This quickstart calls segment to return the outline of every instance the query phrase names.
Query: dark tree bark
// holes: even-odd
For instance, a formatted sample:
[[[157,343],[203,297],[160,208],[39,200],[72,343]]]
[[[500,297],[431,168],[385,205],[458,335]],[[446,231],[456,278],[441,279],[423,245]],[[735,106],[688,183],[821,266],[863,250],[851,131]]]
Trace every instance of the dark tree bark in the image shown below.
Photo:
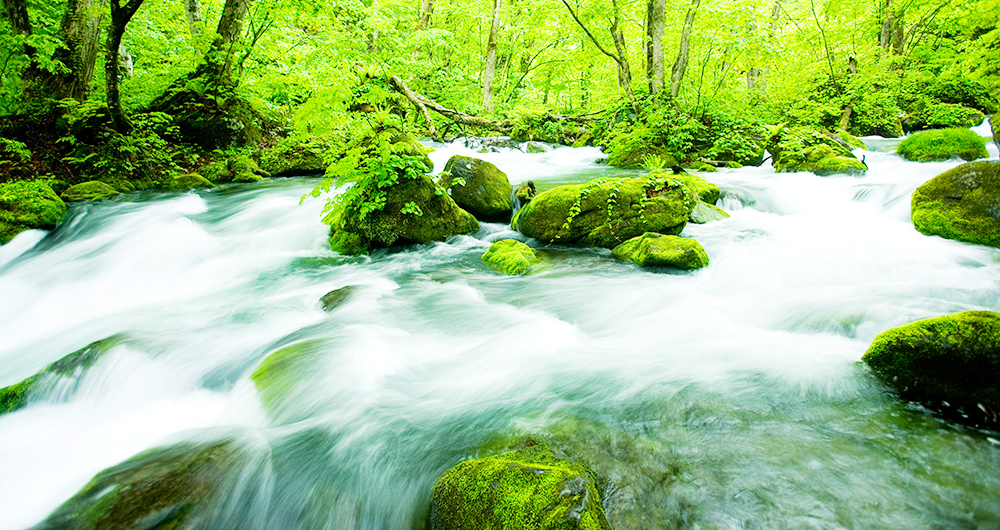
[[[122,133],[127,132],[132,128],[121,107],[119,86],[120,64],[118,59],[122,40],[127,25],[143,2],[143,0],[129,0],[123,7],[118,0],[110,0],[111,10],[111,23],[105,49],[105,61],[107,100],[109,114],[115,129]]]
[[[53,58],[67,66],[69,72],[53,74],[47,83],[47,92],[55,99],[71,98],[82,102],[89,96],[97,57],[100,46],[100,36],[104,19],[107,0],[68,0],[62,21],[60,35],[66,47],[55,50]]]
[[[676,98],[679,93],[682,80],[684,76],[689,59],[690,51],[690,34],[692,30],[695,16],[700,5],[700,0],[692,0],[689,8],[687,12],[683,29],[677,58],[672,67],[671,84],[671,96]]]

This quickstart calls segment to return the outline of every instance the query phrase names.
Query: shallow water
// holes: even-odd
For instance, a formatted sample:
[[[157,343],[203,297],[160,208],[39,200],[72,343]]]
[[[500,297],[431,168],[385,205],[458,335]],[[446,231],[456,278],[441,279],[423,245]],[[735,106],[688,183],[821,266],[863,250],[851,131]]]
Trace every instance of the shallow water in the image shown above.
[[[0,251],[0,387],[17,382],[87,343],[120,333],[128,338],[71,384],[0,420],[0,528],[22,529],[39,522],[100,471],[151,447],[184,440],[235,436],[244,444],[244,470],[219,489],[237,491],[228,522],[240,528],[409,528],[423,518],[433,481],[446,469],[499,437],[550,436],[605,477],[605,505],[615,528],[688,527],[739,528],[1000,527],[1000,449],[997,434],[956,426],[897,400],[858,362],[876,333],[913,320],[969,309],[1000,311],[1000,250],[920,235],[909,221],[910,194],[918,185],[961,161],[916,164],[882,152],[864,151],[871,171],[863,177],[776,174],[768,167],[725,170],[705,176],[721,186],[728,220],[687,227],[682,235],[699,239],[712,259],[709,268],[690,273],[646,270],[614,260],[606,250],[551,247],[543,270],[523,277],[499,277],[478,260],[493,239],[518,236],[502,224],[488,224],[477,234],[365,257],[341,257],[329,251],[318,199],[299,200],[315,180],[284,180],[198,192],[138,194],[115,201],[73,205],[71,220],[51,234],[25,232]],[[599,150],[562,148],[535,155],[512,150],[482,154],[453,143],[432,154],[438,172],[453,153],[479,156],[495,163],[516,183],[532,179],[542,188],[624,172],[596,164]],[[269,354],[289,344],[306,344],[288,391],[266,408],[249,376]],[[324,293],[348,285],[360,286],[346,304],[326,314],[317,302]]]

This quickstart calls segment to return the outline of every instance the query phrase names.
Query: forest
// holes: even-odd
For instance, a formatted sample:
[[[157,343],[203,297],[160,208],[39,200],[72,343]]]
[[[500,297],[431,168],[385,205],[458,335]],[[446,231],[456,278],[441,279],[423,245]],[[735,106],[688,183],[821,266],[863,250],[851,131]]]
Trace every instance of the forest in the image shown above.
[[[208,529],[617,530],[659,528],[1000,528],[1000,62],[1000,0],[5,0],[0,33],[0,463],[0,529]]]

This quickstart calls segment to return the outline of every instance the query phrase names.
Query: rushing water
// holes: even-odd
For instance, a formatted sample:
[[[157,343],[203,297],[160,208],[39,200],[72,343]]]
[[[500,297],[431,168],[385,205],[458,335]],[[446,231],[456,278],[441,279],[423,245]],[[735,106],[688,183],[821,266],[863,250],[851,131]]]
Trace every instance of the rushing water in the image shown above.
[[[119,333],[128,338],[81,375],[76,385],[0,419],[0,529],[35,525],[100,471],[146,449],[183,440],[236,435],[245,445],[245,469],[228,484],[234,528],[409,528],[425,514],[431,488],[441,472],[499,437],[533,434],[553,437],[606,478],[605,505],[617,529],[665,527],[762,528],[923,528],[1000,526],[1000,449],[996,434],[957,426],[895,399],[858,361],[877,333],[913,320],[969,309],[1000,311],[1000,251],[919,234],[909,221],[910,195],[917,185],[960,162],[916,164],[881,152],[861,152],[872,169],[864,177],[775,174],[770,167],[724,170],[706,177],[720,185],[729,220],[687,227],[683,235],[699,239],[712,259],[708,269],[685,273],[646,270],[614,260],[606,250],[551,247],[544,270],[521,277],[499,277],[478,260],[493,239],[518,236],[506,225],[486,224],[480,233],[367,257],[342,257],[329,252],[318,199],[299,200],[315,180],[284,180],[187,193],[136,194],[119,200],[73,205],[71,218],[54,233],[27,232],[0,249],[0,386],[12,384],[93,341]],[[432,153],[438,171],[453,153],[477,155],[496,163],[515,183],[533,179],[542,188],[621,172],[597,164],[599,150],[562,148],[536,155],[513,151],[479,154],[457,142]],[[293,386],[268,412],[248,376],[269,353],[293,343],[309,345]],[[322,294],[347,285],[360,286],[346,304],[326,314],[317,303]]]

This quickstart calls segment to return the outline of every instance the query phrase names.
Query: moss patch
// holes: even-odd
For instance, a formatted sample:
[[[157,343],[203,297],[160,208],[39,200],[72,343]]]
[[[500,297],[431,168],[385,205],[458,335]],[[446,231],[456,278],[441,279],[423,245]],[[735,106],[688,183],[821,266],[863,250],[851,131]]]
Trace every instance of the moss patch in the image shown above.
[[[282,139],[270,149],[264,152],[261,156],[260,168],[276,177],[293,175],[297,174],[304,175],[324,173],[327,166],[323,158],[332,148],[327,142],[317,139],[304,140],[298,137],[291,136]]]
[[[687,270],[702,268],[708,265],[709,259],[702,246],[696,241],[692,239],[654,233],[647,233],[629,240],[617,246],[612,250],[612,254],[620,259],[634,263],[641,266],[669,267]]]
[[[265,409],[272,414],[278,411],[282,403],[291,398],[290,392],[297,384],[302,374],[307,371],[313,366],[312,359],[324,348],[325,344],[322,340],[306,340],[282,348],[268,355],[250,377],[258,391]]]
[[[916,229],[925,235],[934,235],[971,243],[1000,247],[1000,161],[978,161],[964,164],[941,174],[918,187],[911,198],[911,217]]]
[[[493,243],[481,258],[483,262],[501,273],[509,275],[516,275],[525,273],[533,265],[539,261],[533,250],[522,242],[510,239],[505,239]]]
[[[444,169],[444,174],[437,184],[448,192],[457,205],[472,214],[478,219],[486,221],[507,221],[512,213],[511,185],[507,176],[492,163],[471,157],[457,155],[450,158]]]
[[[168,189],[173,190],[183,190],[199,188],[212,188],[216,186],[207,179],[196,173],[175,176],[167,186]]]
[[[904,399],[918,401],[946,413],[963,412],[976,422],[982,421],[994,426],[1000,424],[1000,314],[980,311],[968,311],[961,313],[918,321],[886,331],[878,335],[862,358],[879,378],[895,388]]]
[[[829,135],[820,130],[803,127],[778,129],[767,146],[772,155],[772,164],[777,172],[809,171],[821,176],[843,173],[850,174],[860,174],[866,171],[867,167],[853,155],[849,147],[837,141],[833,135]]]
[[[922,162],[946,160],[956,155],[965,160],[972,160],[988,157],[988,153],[985,147],[985,141],[975,133],[968,129],[953,128],[921,132],[912,135],[903,140],[899,145],[896,152],[908,160]]]
[[[64,218],[68,210],[66,205],[48,185],[36,181],[16,181],[0,185],[0,244],[6,244],[22,231],[33,229],[41,229],[52,230]]]
[[[118,190],[103,182],[99,181],[90,181],[72,186],[62,193],[62,199],[68,202],[87,201],[99,201],[118,194]]]
[[[665,171],[659,170],[651,172],[650,176],[662,178],[670,178],[679,182],[688,187],[692,194],[702,201],[709,204],[715,204],[719,199],[721,194],[720,189],[716,184],[708,181],[702,177],[694,174],[684,172],[679,174],[668,175]]]
[[[690,222],[697,224],[703,224],[714,221],[725,219],[730,217],[730,215],[720,208],[714,205],[699,201],[693,210],[690,216]]]
[[[536,444],[520,450],[480,459],[462,462],[445,473],[434,486],[428,519],[430,530],[569,530],[573,529],[611,530],[604,514],[592,474],[585,466],[557,458],[546,444]]]

